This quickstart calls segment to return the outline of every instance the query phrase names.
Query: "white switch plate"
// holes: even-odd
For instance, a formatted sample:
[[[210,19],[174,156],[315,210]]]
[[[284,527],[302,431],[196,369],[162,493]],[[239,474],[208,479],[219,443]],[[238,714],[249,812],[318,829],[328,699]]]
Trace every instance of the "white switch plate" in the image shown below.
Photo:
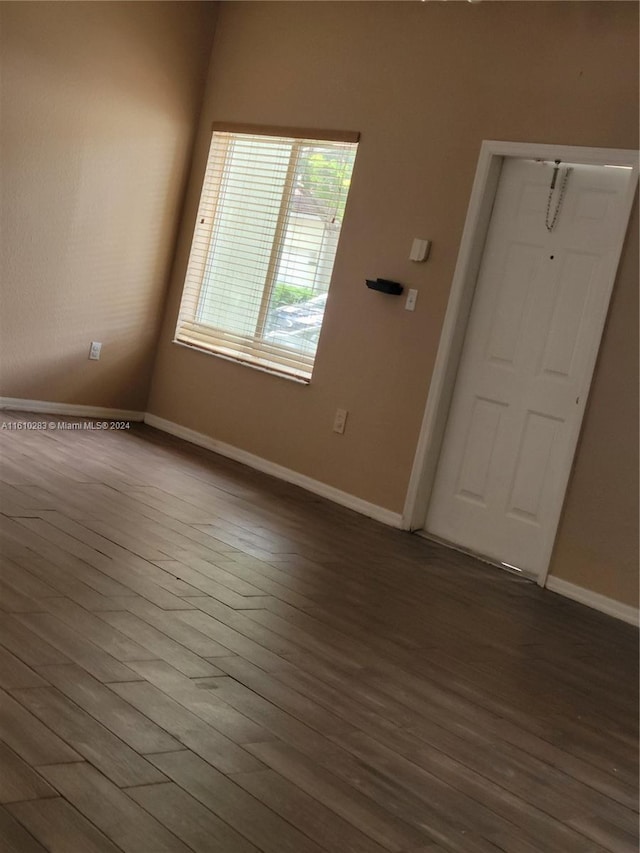
[[[91,342],[89,357],[90,360],[99,360],[100,358],[102,343],[100,342]]]
[[[424,262],[428,257],[431,246],[431,241],[419,238],[415,238],[413,241],[410,254],[410,260],[416,262]]]
[[[333,425],[333,431],[339,434],[343,434],[345,430],[348,411],[344,409],[338,408],[336,412]]]
[[[417,289],[409,289],[407,297],[405,304],[405,309],[409,311],[414,311],[415,309],[417,298],[418,293]]]

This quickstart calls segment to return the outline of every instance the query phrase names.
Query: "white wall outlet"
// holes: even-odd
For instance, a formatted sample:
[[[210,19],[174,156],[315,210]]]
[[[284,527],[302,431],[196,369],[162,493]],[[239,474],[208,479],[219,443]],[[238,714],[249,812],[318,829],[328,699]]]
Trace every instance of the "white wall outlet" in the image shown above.
[[[91,342],[89,356],[89,360],[99,360],[100,358],[102,343],[93,341],[95,342]]]
[[[407,297],[405,304],[405,309],[408,311],[414,311],[415,309],[417,298],[418,293],[417,289],[409,289]]]
[[[338,408],[336,412],[334,419],[333,427],[333,431],[339,434],[343,434],[345,430],[348,411],[344,409]]]

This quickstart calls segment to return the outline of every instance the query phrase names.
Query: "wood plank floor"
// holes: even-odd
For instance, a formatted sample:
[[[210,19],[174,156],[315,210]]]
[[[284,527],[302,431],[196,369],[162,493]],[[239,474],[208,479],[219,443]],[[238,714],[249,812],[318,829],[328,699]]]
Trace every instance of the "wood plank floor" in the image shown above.
[[[637,633],[633,628],[425,540],[391,529],[290,486],[138,425],[127,430],[26,429],[39,420],[83,425],[74,419],[4,413],[1,418],[0,619],[0,849],[9,853],[386,853],[631,853],[638,850]]]

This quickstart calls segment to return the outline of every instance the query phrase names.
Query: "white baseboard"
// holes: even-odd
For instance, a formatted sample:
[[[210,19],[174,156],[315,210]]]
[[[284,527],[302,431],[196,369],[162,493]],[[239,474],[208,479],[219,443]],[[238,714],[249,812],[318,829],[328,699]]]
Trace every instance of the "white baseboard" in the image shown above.
[[[396,513],[347,493],[319,481],[248,452],[147,412],[144,417],[144,422],[150,426],[253,468],[257,470],[298,486],[304,489],[394,528],[400,528],[402,523],[401,513]]]
[[[145,413],[140,411],[127,410],[93,406],[69,404],[10,397],[0,397],[0,410],[9,410],[35,413],[65,415],[73,417],[90,417],[112,420],[124,420],[140,422],[144,420]]]
[[[638,609],[571,583],[553,576],[548,576],[545,587],[550,590],[633,625],[637,627],[639,623],[639,613]]]

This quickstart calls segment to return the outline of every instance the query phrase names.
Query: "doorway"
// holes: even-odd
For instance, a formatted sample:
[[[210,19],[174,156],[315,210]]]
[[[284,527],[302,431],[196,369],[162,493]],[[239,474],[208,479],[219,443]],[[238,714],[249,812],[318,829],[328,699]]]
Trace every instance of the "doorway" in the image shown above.
[[[637,153],[631,152],[484,142],[481,154],[405,511],[406,526],[544,582],[553,545],[637,181]]]

